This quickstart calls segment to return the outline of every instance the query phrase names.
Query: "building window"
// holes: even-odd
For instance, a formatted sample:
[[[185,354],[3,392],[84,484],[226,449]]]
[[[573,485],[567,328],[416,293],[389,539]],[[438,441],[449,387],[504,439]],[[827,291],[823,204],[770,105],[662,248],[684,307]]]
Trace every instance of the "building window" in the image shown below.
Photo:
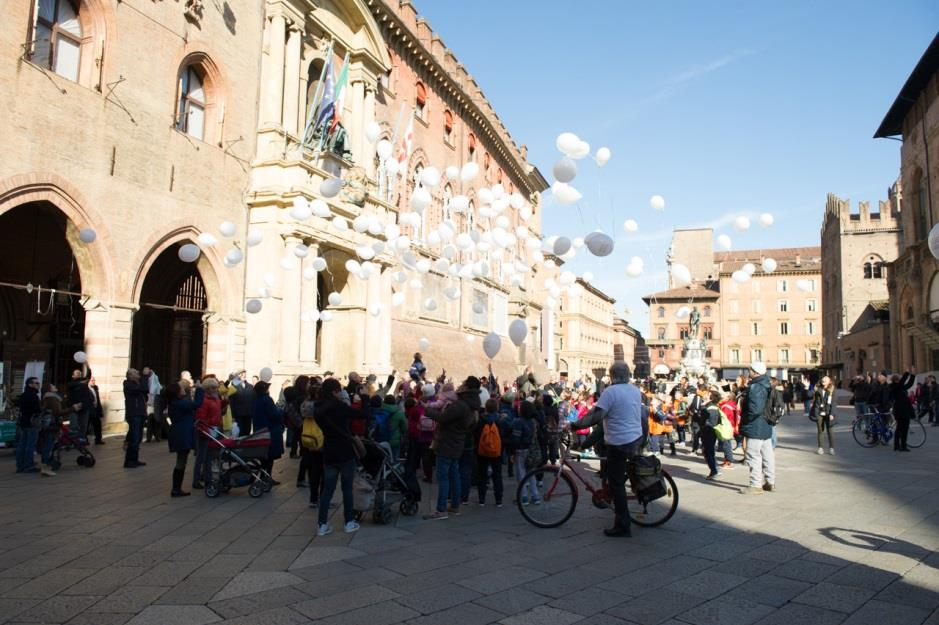
[[[759,336],[760,334],[760,326],[759,322],[752,322],[751,328],[752,330],[752,335],[755,336]]]
[[[657,317],[660,318],[664,318],[665,316],[665,308],[661,306],[657,308]]]
[[[818,362],[819,358],[819,353],[817,349],[808,349],[808,358],[810,363],[814,363]]]
[[[661,349],[658,352],[658,356],[660,359],[664,359],[665,355],[665,350]]]
[[[815,299],[806,300],[805,305],[806,312],[817,312],[817,303]]]
[[[740,349],[729,349],[729,359],[731,364],[740,364]]]
[[[658,327],[657,330],[657,338],[660,340],[664,340],[666,337],[666,328],[664,327]]]
[[[739,336],[739,326],[738,322],[734,321],[735,322],[730,322],[729,327],[730,335],[733,336]]]
[[[786,300],[779,300],[778,303],[778,311],[781,312],[788,312],[788,301]]]
[[[755,293],[760,293],[760,286],[761,282],[758,280],[751,280],[752,288],[752,292]]]
[[[424,121],[427,121],[427,96],[426,89],[423,83],[419,82],[416,85],[416,94],[415,101],[416,107],[415,111],[418,118]]]
[[[703,317],[711,317],[712,311],[712,310],[711,306],[705,306],[703,309]]]
[[[874,263],[873,268],[873,279],[882,279],[884,276],[884,270],[885,262],[879,261]]]
[[[738,313],[738,311],[739,305],[737,300],[731,300],[730,303],[730,312],[734,314]]]
[[[788,292],[788,281],[784,279],[782,279],[777,281],[777,291],[780,292]]]
[[[454,124],[453,115],[451,111],[447,110],[444,114],[444,139],[448,144],[452,144],[453,140],[453,130]]]
[[[706,327],[703,331],[703,338],[706,340],[712,340],[713,336],[713,332],[712,328],[708,327]]]
[[[38,0],[36,19],[31,60],[63,77],[78,82],[81,56],[82,29],[79,17],[79,3],[75,0]]]
[[[506,295],[498,292],[493,294],[492,302],[493,306],[492,311],[493,311],[492,330],[501,335],[507,335],[508,331],[508,300]]]
[[[787,321],[783,321],[779,323],[779,334],[782,335],[788,335],[789,333],[789,325]]]
[[[206,94],[204,84],[204,75],[199,67],[193,63],[184,67],[180,75],[179,84],[179,99],[177,113],[176,129],[202,141],[205,133],[205,124]]]
[[[477,327],[484,328],[488,328],[489,324],[489,306],[488,293],[478,289],[473,289],[472,306],[473,310],[472,315],[472,324]],[[477,312],[478,309],[482,312]]]
[[[755,349],[751,350],[751,361],[762,362],[763,360],[763,351],[759,347]]]
[[[761,307],[762,302],[759,300],[752,300],[751,304],[752,306],[752,312],[758,314],[762,313],[762,305]]]
[[[779,351],[779,360],[780,364],[789,364],[789,356],[790,352],[788,348],[780,348]]]
[[[467,144],[468,150],[469,160],[474,160],[477,145],[477,141],[475,136],[473,133],[469,133],[467,140]]]
[[[815,335],[815,321],[807,321],[805,326],[807,335]]]
[[[866,262],[863,266],[863,275],[864,279],[873,279],[872,270],[872,262]]]

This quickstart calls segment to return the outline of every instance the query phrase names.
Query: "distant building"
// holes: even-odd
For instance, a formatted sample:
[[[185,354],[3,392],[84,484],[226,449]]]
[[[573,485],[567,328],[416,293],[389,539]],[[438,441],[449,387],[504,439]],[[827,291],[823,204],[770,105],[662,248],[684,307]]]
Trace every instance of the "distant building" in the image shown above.
[[[939,129],[939,34],[933,40],[900,91],[875,134],[874,138],[902,137],[899,190],[897,194],[897,207],[907,200],[900,212],[900,223],[903,234],[897,259],[887,266],[891,361],[894,369],[901,370],[914,365],[918,371],[939,369],[939,264],[929,251],[927,239],[939,216],[939,143],[935,140]]]
[[[857,213],[852,212],[850,202],[829,193],[821,232],[822,272],[824,279],[822,291],[823,309],[822,329],[823,343],[821,368],[835,379],[847,379],[860,372],[892,368],[889,350],[888,310],[887,264],[896,260],[902,236],[900,217],[899,187],[895,183],[888,192],[888,200],[879,202],[878,211],[871,212],[869,202],[861,202]]]
[[[561,374],[567,373],[568,379],[575,380],[589,375],[595,379],[602,377],[613,362],[614,348],[614,299],[585,281],[578,279],[572,295],[566,288],[561,299],[560,309],[556,316],[558,325],[557,331],[558,341],[556,370]]]
[[[613,360],[626,362],[630,367],[634,375],[639,375],[636,373],[637,367],[636,358],[638,346],[643,339],[640,331],[630,326],[626,320],[619,318],[615,318],[613,328]]]

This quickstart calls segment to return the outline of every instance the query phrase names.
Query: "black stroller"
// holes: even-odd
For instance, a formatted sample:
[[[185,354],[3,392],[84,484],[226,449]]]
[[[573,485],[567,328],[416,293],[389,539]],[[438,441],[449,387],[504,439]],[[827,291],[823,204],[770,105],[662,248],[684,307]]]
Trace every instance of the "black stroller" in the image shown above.
[[[361,461],[360,479],[356,480],[359,485],[363,485],[367,482],[373,485],[373,496],[369,497],[356,492],[356,500],[365,504],[356,506],[356,519],[361,520],[367,512],[371,509],[373,521],[379,524],[390,524],[394,518],[393,504],[398,503],[399,511],[406,516],[412,516],[418,513],[421,499],[421,489],[415,475],[407,475],[393,460],[390,446],[386,443],[378,443],[367,439],[363,441],[367,452]]]

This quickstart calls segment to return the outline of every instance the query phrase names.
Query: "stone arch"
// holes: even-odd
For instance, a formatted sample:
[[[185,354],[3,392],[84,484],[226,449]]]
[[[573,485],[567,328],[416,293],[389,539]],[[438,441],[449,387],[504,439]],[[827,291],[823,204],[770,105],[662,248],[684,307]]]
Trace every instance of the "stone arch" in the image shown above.
[[[115,296],[112,281],[113,269],[111,263],[113,256],[113,242],[102,217],[93,210],[75,187],[57,174],[43,172],[14,175],[0,182],[0,215],[18,206],[32,202],[48,202],[65,215],[67,224],[66,238],[79,269],[83,292],[95,299],[111,299]],[[93,228],[97,235],[95,243],[89,245],[81,244],[77,236],[82,228]]]

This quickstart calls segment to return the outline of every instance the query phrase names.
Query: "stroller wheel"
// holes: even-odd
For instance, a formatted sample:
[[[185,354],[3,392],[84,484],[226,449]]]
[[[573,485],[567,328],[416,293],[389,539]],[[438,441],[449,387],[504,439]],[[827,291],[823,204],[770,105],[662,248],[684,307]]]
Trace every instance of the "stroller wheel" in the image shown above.
[[[401,513],[406,516],[412,516],[416,515],[419,510],[419,503],[415,501],[404,499],[400,504],[399,509]]]
[[[86,459],[84,456],[80,455],[76,458],[77,465],[81,466],[85,466],[86,464]]]
[[[388,525],[393,521],[394,515],[392,509],[388,506],[384,506],[380,507],[376,507],[373,513],[373,521],[377,524]]]
[[[90,468],[96,465],[96,459],[92,456],[89,455],[85,460],[85,468]]]
[[[263,493],[264,489],[260,481],[255,481],[249,486],[248,491],[249,495],[254,498],[260,497]]]
[[[204,494],[210,498],[214,498],[218,496],[220,492],[220,490],[217,482],[212,481],[204,483]]]
[[[262,488],[264,492],[268,492],[270,491],[272,487],[272,483],[266,479],[261,479],[260,482],[262,486]]]

